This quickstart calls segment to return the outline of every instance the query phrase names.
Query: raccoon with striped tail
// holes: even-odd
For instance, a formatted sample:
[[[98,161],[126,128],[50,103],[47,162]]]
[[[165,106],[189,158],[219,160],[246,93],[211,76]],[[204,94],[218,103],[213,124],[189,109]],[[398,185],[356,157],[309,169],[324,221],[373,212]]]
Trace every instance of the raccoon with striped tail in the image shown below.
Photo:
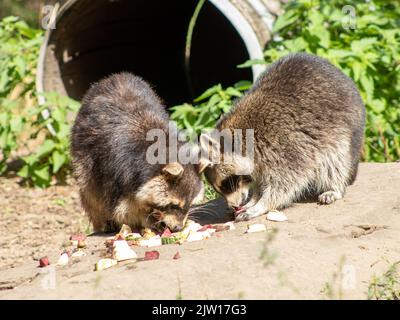
[[[234,152],[228,157],[223,151],[216,156],[219,161],[213,161],[208,157],[203,157],[200,162],[207,179],[219,193],[223,195],[230,207],[235,211],[236,221],[248,220],[274,210],[278,210],[288,206],[307,194],[318,195],[319,204],[330,204],[344,196],[346,187],[355,181],[364,137],[365,115],[365,108],[355,83],[337,68],[324,59],[310,54],[300,53],[287,56],[270,65],[246,94],[235,103],[231,111],[222,117],[217,124],[217,131],[230,132],[233,140],[233,130],[254,129],[254,161]],[[221,141],[209,134],[203,133],[200,138],[200,145],[206,154],[212,154],[221,149]],[[253,169],[250,174],[243,175],[237,173],[244,170],[251,165]]]

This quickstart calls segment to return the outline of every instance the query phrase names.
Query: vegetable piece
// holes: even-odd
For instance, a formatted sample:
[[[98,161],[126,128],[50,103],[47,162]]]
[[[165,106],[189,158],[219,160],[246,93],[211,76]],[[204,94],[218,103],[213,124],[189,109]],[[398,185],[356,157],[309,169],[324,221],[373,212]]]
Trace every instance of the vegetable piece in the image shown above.
[[[272,211],[268,212],[266,217],[267,219],[267,220],[279,222],[287,221],[289,219],[284,214],[278,211]]]
[[[148,251],[144,253],[146,254],[145,255],[144,260],[154,260],[159,259],[160,254],[159,253],[158,251]]]
[[[248,229],[247,229],[246,233],[250,233],[261,232],[266,231],[266,227],[265,224],[251,224],[253,225],[248,225]]]
[[[116,265],[117,264],[117,260],[113,259],[105,258],[106,259],[101,259],[96,263],[95,268],[96,271],[101,271],[107,269]]]
[[[42,258],[39,261],[39,267],[45,267],[49,265],[50,265],[50,263],[48,258],[47,256]]]
[[[136,259],[137,257],[136,253],[129,247],[128,243],[124,240],[118,240],[113,242],[113,258],[118,261],[128,260],[132,259]]]
[[[57,265],[62,266],[63,266],[67,265],[69,261],[69,257],[68,253],[64,253],[62,254],[61,254],[59,259],[57,263]]]

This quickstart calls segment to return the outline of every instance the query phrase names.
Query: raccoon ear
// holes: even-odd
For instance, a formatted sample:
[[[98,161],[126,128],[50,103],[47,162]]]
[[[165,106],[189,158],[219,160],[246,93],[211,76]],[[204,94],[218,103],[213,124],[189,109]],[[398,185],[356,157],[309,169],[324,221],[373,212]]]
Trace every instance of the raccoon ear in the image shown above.
[[[197,171],[201,174],[207,167],[211,167],[213,163],[208,159],[206,158],[201,158],[200,157],[199,162],[197,166]]]
[[[173,162],[175,163],[170,163],[165,166],[162,170],[163,173],[171,177],[177,178],[181,176],[182,176],[184,170],[183,166],[179,163],[177,162]]]

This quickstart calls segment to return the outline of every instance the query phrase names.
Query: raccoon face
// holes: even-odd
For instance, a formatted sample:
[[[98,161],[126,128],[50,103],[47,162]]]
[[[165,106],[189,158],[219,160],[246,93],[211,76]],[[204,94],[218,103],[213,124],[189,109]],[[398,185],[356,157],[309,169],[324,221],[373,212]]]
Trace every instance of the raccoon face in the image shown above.
[[[203,199],[204,190],[197,167],[190,164],[186,165],[182,165],[176,162],[164,166],[161,171],[161,174],[157,175],[144,184],[139,190],[136,195],[136,199],[147,208],[148,220],[151,226],[161,231],[168,228],[174,233],[182,229],[186,221],[190,206]]]
[[[232,166],[226,166],[219,164],[221,165],[216,165],[207,167],[204,172],[207,179],[212,185],[216,191],[222,195],[225,199],[228,205],[235,210],[238,210],[248,202],[251,190],[252,184],[252,179],[250,175],[238,175],[229,173],[226,169]]]
[[[200,158],[200,171],[204,170],[205,178],[211,183],[215,190],[223,196],[229,206],[235,210],[239,209],[249,201],[250,195],[253,185],[253,180],[250,174],[242,174],[245,172],[249,172],[248,168],[253,166],[250,160],[242,156],[223,153],[217,156],[211,155],[214,160],[217,158],[217,162],[208,161],[208,158]],[[200,138],[201,148],[204,149],[214,150],[219,149],[219,146],[215,147],[216,141],[208,135],[202,135]],[[208,156],[213,151],[209,151]]]

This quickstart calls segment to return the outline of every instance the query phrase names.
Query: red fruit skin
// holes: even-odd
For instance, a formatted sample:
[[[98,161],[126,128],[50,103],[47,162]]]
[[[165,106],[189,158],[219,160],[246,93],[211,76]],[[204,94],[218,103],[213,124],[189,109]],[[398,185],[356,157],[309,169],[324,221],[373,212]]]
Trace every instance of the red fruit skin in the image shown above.
[[[70,238],[71,241],[84,241],[86,238],[86,236],[82,234],[77,234],[75,235],[71,235]]]
[[[169,238],[172,234],[172,232],[168,229],[170,228],[166,228],[162,234],[161,237]]]
[[[181,257],[179,252],[176,252],[174,256],[173,257],[174,260],[180,259]]]
[[[146,254],[145,255],[144,260],[154,260],[159,259],[159,255],[160,255],[158,251],[148,251],[144,253]]]
[[[208,230],[206,229],[210,229],[214,227],[210,224],[206,224],[208,225],[204,225],[201,229],[197,230],[201,232]]]
[[[48,257],[44,257],[40,259],[39,262],[39,267],[45,267],[49,265],[50,265],[50,263]]]

